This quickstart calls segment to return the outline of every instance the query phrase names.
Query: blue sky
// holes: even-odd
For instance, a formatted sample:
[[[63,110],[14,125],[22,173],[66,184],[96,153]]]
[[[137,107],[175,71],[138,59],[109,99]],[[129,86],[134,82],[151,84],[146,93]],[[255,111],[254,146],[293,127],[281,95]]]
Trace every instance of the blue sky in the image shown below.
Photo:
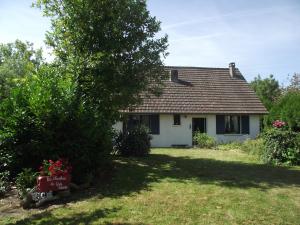
[[[152,15],[157,17],[162,23],[162,34],[167,33],[169,37],[169,50],[170,54],[165,61],[167,65],[218,67],[227,67],[229,62],[234,62],[248,80],[252,80],[258,73],[263,77],[273,74],[282,83],[286,83],[287,75],[296,72],[300,72],[300,0],[251,0],[209,0],[148,0],[148,7]],[[43,43],[45,31],[51,26],[48,19],[43,17],[39,10],[31,8],[31,0],[0,0],[0,42],[12,42],[16,39],[27,40],[34,43],[36,47],[42,46],[47,54],[51,51],[45,47]],[[46,57],[51,58],[48,54]]]

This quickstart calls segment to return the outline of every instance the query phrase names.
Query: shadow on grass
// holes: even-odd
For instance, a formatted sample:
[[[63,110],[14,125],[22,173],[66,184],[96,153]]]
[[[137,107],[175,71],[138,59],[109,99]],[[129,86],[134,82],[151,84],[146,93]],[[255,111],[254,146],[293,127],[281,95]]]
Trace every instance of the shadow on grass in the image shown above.
[[[112,182],[103,194],[110,196],[126,195],[135,192],[149,188],[149,184],[153,182],[157,182],[163,179],[169,179],[178,182],[187,182],[192,180],[202,184],[213,184],[235,188],[256,188],[264,190],[274,187],[300,186],[300,170],[290,169],[286,167],[279,167],[263,164],[246,163],[233,161],[222,161],[213,159],[201,158],[177,157],[161,154],[153,154],[146,158],[119,158],[116,162],[117,173]]]
[[[68,224],[77,225],[81,224],[82,225],[88,225],[106,217],[113,213],[117,212],[121,208],[114,208],[110,209],[106,208],[107,209],[99,209],[92,211],[94,212],[86,213],[73,213],[71,214],[67,217],[57,217],[52,214],[51,211],[46,211],[18,221],[15,223],[11,223],[11,225],[13,224],[18,225],[64,225]],[[95,223],[97,224],[110,225],[144,225],[141,223],[123,223],[116,222],[116,223],[106,221],[108,222]]]
[[[292,169],[261,164],[255,164],[232,161],[222,161],[213,159],[201,158],[178,157],[162,154],[153,154],[144,158],[127,158],[117,157],[115,160],[115,175],[110,182],[87,190],[84,192],[75,194],[70,198],[66,200],[66,202],[83,200],[92,197],[98,198],[109,197],[117,198],[123,195],[127,195],[150,189],[152,183],[159,182],[167,178],[171,182],[179,182],[183,183],[192,181],[196,182],[200,185],[211,184],[233,188],[257,188],[263,191],[275,187],[283,187],[300,186],[300,170]],[[62,218],[56,218],[48,211],[17,222],[16,224],[52,224],[88,224],[101,218],[105,218],[110,214],[116,212],[121,209],[112,208],[114,209],[105,209],[97,210],[91,213],[85,213],[71,214],[70,217]],[[125,223],[114,223],[117,224],[127,224]],[[106,224],[115,224],[107,222]]]

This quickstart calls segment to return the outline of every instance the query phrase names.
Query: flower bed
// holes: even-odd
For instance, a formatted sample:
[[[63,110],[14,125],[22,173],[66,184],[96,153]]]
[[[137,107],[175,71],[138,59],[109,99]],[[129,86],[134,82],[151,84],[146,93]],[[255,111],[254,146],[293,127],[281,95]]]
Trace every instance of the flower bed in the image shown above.
[[[67,160],[63,159],[60,159],[56,161],[55,162],[51,160],[44,160],[43,164],[40,168],[40,176],[38,176],[37,181],[37,191],[41,192],[60,191],[69,189],[69,187],[71,179],[71,175],[70,175],[72,168],[69,164]]]

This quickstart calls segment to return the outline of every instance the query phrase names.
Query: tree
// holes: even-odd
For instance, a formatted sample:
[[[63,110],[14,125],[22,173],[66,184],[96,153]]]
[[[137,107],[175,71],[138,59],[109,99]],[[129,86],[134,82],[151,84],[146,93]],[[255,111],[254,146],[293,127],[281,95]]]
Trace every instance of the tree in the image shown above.
[[[38,0],[36,6],[42,9],[45,15],[51,17],[52,25],[51,31],[47,33],[47,43],[52,46],[61,63],[65,65],[71,73],[73,73],[77,81],[77,101],[96,107],[102,114],[104,120],[113,121],[119,110],[136,104],[141,100],[140,93],[144,91],[148,93],[159,93],[162,81],[165,77],[162,58],[166,57],[167,37],[157,38],[156,34],[160,29],[160,22],[150,15],[144,0],[87,0],[83,1],[65,0]]]
[[[33,72],[37,70],[41,64],[42,60],[42,49],[35,50],[32,43],[27,42],[23,42],[17,39],[14,43],[0,44],[0,100],[8,96],[11,88],[15,86],[23,78]]]
[[[289,91],[284,94],[272,108],[267,118],[268,123],[270,124],[274,121],[278,119],[287,122],[289,127],[296,131],[300,131],[300,91]]]
[[[258,75],[250,84],[253,89],[256,93],[266,108],[269,110],[271,109],[274,103],[279,97],[281,93],[281,92],[278,81],[271,75],[268,78],[262,79],[260,75]]]
[[[288,91],[300,91],[300,73],[294,73],[294,74],[290,80],[290,83],[287,88]]]

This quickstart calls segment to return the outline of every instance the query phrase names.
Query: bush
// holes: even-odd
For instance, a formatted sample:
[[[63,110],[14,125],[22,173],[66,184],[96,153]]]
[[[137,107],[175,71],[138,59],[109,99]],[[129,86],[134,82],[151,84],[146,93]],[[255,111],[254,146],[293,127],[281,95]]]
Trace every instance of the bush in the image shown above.
[[[8,191],[9,187],[9,171],[3,171],[5,172],[0,172],[0,197],[4,196],[4,194]]]
[[[123,156],[145,156],[149,154],[150,153],[150,149],[151,143],[150,144],[151,137],[147,128],[143,126],[136,126],[136,127],[129,130],[128,131],[119,133],[115,141],[115,149],[117,153]]]
[[[276,128],[272,128],[268,130],[263,134],[264,144],[265,148],[263,157],[264,161],[270,163],[281,164],[283,163],[291,165],[299,164],[300,162],[299,134],[287,129]]]
[[[17,87],[12,89],[10,97],[0,103],[0,149],[12,156],[15,156],[11,166],[12,176],[16,176],[24,168],[31,168],[37,171],[42,161],[46,159],[51,159],[56,160],[60,158],[67,158],[73,166],[72,176],[74,181],[80,183],[87,174],[94,174],[100,169],[109,169],[110,155],[112,148],[111,139],[111,125],[105,118],[97,108],[76,99],[76,87],[73,78],[64,73],[63,76],[59,70],[53,66],[42,66],[37,73],[27,77],[20,81]]]
[[[9,185],[10,171],[12,166],[13,160],[13,156],[9,154],[2,149],[0,151],[0,196],[3,196],[8,190],[10,185]]]
[[[38,173],[34,172],[31,168],[24,168],[22,172],[17,175],[16,181],[16,185],[18,192],[20,198],[21,198],[25,197],[29,190],[33,188],[36,184],[37,183],[37,179]]]
[[[265,117],[265,123],[270,126],[274,120],[280,119],[286,121],[288,125],[292,130],[300,132],[300,92],[298,91],[289,91],[282,95],[281,97],[272,108],[270,111],[269,115]]]
[[[242,151],[243,151],[249,154],[258,156],[260,159],[263,155],[264,149],[264,143],[262,138],[259,138],[255,139],[247,139],[246,141],[242,142],[240,147]]]
[[[193,137],[193,139],[195,142],[197,146],[197,147],[204,148],[212,148],[216,146],[216,140],[212,137],[205,133],[197,132],[196,132]]]
[[[0,151],[0,172],[7,170],[9,170],[12,165],[13,161],[13,155],[8,153],[9,152],[5,152],[2,148]]]

